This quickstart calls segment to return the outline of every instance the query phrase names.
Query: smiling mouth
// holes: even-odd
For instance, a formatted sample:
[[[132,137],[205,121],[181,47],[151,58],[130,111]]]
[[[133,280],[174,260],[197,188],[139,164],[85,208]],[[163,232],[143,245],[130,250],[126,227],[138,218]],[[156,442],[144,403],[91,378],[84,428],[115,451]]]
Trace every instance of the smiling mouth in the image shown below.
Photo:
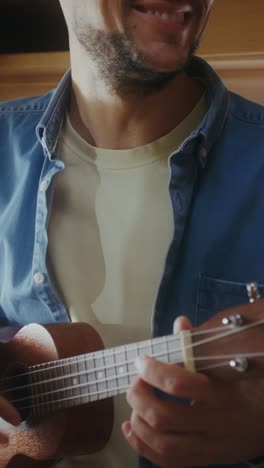
[[[187,11],[165,11],[165,9],[154,7],[147,7],[143,5],[133,5],[133,9],[141,13],[151,15],[160,19],[164,21],[169,22],[173,24],[185,24],[185,23],[190,16],[191,12],[186,10]]]

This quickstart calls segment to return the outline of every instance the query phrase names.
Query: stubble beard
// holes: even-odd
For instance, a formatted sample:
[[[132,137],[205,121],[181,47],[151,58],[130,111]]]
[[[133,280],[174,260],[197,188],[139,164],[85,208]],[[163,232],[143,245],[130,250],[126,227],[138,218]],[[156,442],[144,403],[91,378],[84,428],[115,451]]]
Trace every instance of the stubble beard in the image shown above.
[[[111,92],[123,97],[131,95],[148,95],[164,88],[167,84],[185,71],[192,56],[198,47],[199,41],[197,40],[190,48],[188,56],[184,62],[177,66],[174,71],[159,71],[148,65],[145,57],[137,48],[131,39],[120,33],[109,33],[99,30],[97,30],[90,26],[82,27],[76,26],[75,33],[78,41],[96,65],[100,78]]]

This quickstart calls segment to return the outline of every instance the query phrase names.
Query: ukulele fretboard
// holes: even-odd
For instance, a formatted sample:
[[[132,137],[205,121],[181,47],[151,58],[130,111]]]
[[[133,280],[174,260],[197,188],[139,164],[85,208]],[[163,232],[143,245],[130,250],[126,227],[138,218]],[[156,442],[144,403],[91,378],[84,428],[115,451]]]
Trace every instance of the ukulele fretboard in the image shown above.
[[[31,390],[31,410],[34,415],[42,415],[60,409],[87,403],[124,393],[136,377],[135,360],[140,355],[147,355],[168,363],[175,363],[183,361],[179,336],[168,336],[131,344],[52,362],[35,366],[29,368],[28,373]],[[28,407],[29,401],[22,401],[18,403],[21,408]]]

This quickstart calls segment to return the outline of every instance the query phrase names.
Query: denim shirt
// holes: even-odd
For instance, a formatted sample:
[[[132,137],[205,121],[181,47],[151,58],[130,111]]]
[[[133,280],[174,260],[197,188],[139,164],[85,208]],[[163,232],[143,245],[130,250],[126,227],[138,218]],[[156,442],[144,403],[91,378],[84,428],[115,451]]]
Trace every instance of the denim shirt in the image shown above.
[[[187,315],[195,326],[201,323],[221,309],[248,301],[246,283],[253,280],[258,281],[260,292],[264,295],[264,132],[264,108],[227,91],[223,83],[209,65],[196,57],[190,63],[189,74],[200,78],[207,84],[208,114],[202,123],[169,158],[171,177],[169,186],[174,218],[174,236],[164,263],[164,272],[157,295],[151,327],[155,336],[171,333],[173,322],[178,315]],[[69,70],[55,90],[41,97],[27,98],[0,104],[0,327],[21,326],[32,322],[45,323],[69,321],[65,308],[52,288],[46,265],[47,241],[47,227],[52,196],[52,182],[55,175],[65,169],[57,150],[71,89],[71,75]],[[155,466],[142,459],[140,465],[146,468]]]

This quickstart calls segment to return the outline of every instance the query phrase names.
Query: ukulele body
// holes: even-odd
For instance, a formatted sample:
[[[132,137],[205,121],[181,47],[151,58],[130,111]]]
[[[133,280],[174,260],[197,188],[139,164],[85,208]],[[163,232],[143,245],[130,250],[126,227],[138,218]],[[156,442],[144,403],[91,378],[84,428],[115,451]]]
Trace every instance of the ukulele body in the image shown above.
[[[113,423],[113,400],[109,398],[78,406],[64,409],[48,416],[35,420],[30,420],[25,421],[17,427],[8,426],[9,444],[0,450],[0,468],[42,468],[50,466],[50,460],[64,456],[92,453],[101,450],[107,442],[111,434]],[[0,343],[0,377],[5,377],[7,369],[11,368],[16,363],[21,363],[27,367],[38,364],[97,351],[103,348],[102,340],[92,327],[84,323],[67,323],[63,324],[50,324],[45,326],[34,324],[24,327],[7,343]]]

